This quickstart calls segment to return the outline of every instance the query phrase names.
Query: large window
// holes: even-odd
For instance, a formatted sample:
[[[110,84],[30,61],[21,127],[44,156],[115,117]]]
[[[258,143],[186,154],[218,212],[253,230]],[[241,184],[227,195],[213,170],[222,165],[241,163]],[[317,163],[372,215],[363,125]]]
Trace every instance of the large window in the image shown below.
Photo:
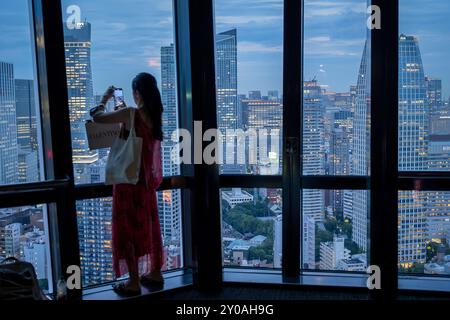
[[[304,176],[368,176],[370,172],[370,64],[371,59],[370,34],[366,25],[367,13],[367,2],[363,0],[319,2],[315,1],[305,1],[304,8],[303,112],[301,121],[303,125],[302,138],[302,170]],[[337,190],[305,189],[302,193],[302,224],[303,242],[302,267],[308,269],[359,271],[364,271],[367,265],[368,245],[369,192],[362,190]]]
[[[223,149],[220,170],[221,174],[277,175],[281,173],[281,149],[283,101],[282,93],[283,13],[283,1],[262,2],[257,0],[243,1],[214,0],[216,36],[215,40],[217,104],[217,118],[218,128],[223,136],[222,145]]]
[[[31,28],[29,12],[29,2],[25,0],[3,3],[0,22],[0,29],[2,36],[0,40],[0,169],[0,184],[5,185],[12,184],[36,182],[44,178],[40,167],[42,160],[40,137],[40,116],[35,68],[34,49],[34,37],[31,33]]]
[[[241,188],[221,189],[222,209],[222,233],[223,265],[230,267],[271,268],[281,268],[282,250],[282,208],[281,189],[275,189],[255,188],[249,189]]]
[[[399,102],[398,155],[400,172],[413,172],[422,176],[435,176],[434,172],[450,170],[450,114],[448,85],[450,80],[449,75],[448,57],[450,53],[450,49],[439,30],[447,30],[450,25],[447,18],[450,12],[447,2],[442,1],[400,1],[399,70]],[[399,271],[403,273],[450,275],[450,248],[450,192],[438,191],[400,191],[398,206],[398,255]]]
[[[89,109],[98,104],[108,86],[113,85],[123,89],[125,102],[128,106],[135,106],[131,86],[132,79],[140,72],[152,73],[157,79],[164,107],[163,120],[164,139],[162,145],[163,176],[180,176],[180,166],[171,158],[171,151],[175,143],[171,140],[172,134],[178,127],[177,83],[172,0],[136,2],[131,7],[126,1],[115,1],[107,5],[83,0],[74,2],[63,0],[63,14],[68,20],[64,22],[64,41],[71,126],[75,184],[91,184],[104,182],[104,175],[109,149],[89,150],[86,135],[84,122],[89,118]],[[77,201],[78,230],[84,281],[85,286],[100,284],[114,279],[111,262],[111,214],[112,206],[110,198],[96,198]],[[181,267],[182,238],[181,233],[181,189],[158,192],[158,208],[165,248],[166,270]],[[114,107],[112,100],[106,107],[110,112]],[[79,15],[80,21],[75,20]]]

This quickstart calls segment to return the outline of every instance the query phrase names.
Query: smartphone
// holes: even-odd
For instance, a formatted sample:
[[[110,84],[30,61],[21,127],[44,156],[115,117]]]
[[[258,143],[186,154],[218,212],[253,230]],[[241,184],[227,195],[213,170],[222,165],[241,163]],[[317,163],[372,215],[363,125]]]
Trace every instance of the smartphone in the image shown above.
[[[121,88],[116,88],[114,92],[115,109],[120,108],[124,106],[124,102],[123,91]]]

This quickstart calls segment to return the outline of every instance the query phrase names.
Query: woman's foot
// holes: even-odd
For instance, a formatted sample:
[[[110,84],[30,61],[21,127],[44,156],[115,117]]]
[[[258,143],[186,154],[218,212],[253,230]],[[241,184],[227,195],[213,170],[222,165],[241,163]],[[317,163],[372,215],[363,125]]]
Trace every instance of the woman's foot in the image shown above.
[[[164,279],[162,274],[161,271],[154,271],[141,276],[140,280],[143,285],[159,285],[159,286],[164,284]]]
[[[123,281],[125,282],[120,282],[113,285],[113,288],[116,293],[122,296],[133,296],[140,295],[141,293],[141,289],[139,283],[132,283],[129,281]]]

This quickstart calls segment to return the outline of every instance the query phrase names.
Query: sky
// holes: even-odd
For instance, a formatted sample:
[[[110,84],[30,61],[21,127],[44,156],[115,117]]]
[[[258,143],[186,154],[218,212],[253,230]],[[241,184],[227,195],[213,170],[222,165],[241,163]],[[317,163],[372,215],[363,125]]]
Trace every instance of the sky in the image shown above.
[[[92,64],[94,92],[100,94],[111,84],[124,88],[127,101],[131,96],[130,83],[135,74],[144,71],[150,72],[160,79],[160,48],[174,42],[172,0],[135,0],[131,1],[119,0],[62,0],[63,16],[68,17],[66,10],[69,5],[78,5],[81,10],[81,18],[92,23]],[[304,80],[315,78],[330,91],[347,92],[350,85],[355,84],[366,37],[366,0],[305,0],[304,57]],[[216,33],[237,27],[238,47],[238,93],[246,93],[251,90],[261,90],[263,94],[272,89],[282,91],[283,7],[281,0],[215,0]],[[443,94],[447,99],[450,92],[450,65],[447,61],[450,54],[450,32],[444,32],[450,28],[450,7],[447,0],[400,0],[400,32],[418,37],[426,75],[443,79]],[[16,0],[3,3],[0,13],[0,60],[14,63],[16,78],[33,78],[33,65],[29,23],[28,0]]]

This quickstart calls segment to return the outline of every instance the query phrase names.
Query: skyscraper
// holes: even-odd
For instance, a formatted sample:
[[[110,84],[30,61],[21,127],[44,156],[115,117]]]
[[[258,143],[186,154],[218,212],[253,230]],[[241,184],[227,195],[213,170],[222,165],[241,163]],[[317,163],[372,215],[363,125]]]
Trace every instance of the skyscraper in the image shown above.
[[[303,120],[303,175],[323,175],[325,166],[324,157],[324,108],[324,99],[323,90],[319,85],[316,80],[311,81],[305,81],[304,86],[304,93],[303,97],[304,101]],[[302,207],[304,215],[310,216],[317,222],[323,221],[324,215],[324,194],[323,190],[315,190],[307,189],[303,191]]]
[[[34,182],[39,180],[39,168],[38,149],[37,132],[36,109],[34,95],[34,80],[15,79],[16,118],[17,128],[18,158],[18,183]]]
[[[171,157],[171,152],[175,145],[171,138],[172,134],[178,127],[178,110],[177,105],[175,49],[173,44],[161,48],[161,94],[164,110],[162,120],[164,135],[164,140],[162,144],[162,152],[163,176],[175,176],[180,174],[180,167]],[[181,225],[181,194],[180,190],[167,190],[162,192],[158,193],[158,205],[161,228],[165,243],[169,244],[173,244],[179,248],[181,244],[180,238]]]
[[[442,81],[443,80],[435,78],[427,77],[425,79],[427,94],[427,99],[430,110],[430,114],[433,116],[434,115],[439,115],[437,114],[441,111],[442,103]]]
[[[64,39],[66,58],[66,66],[69,103],[69,113],[71,125],[74,172],[76,183],[100,183],[104,181],[104,173],[106,162],[106,158],[99,159],[98,152],[89,150],[85,128],[85,121],[88,117],[89,109],[94,106],[94,102],[91,62],[91,25],[87,22],[78,24],[75,29],[64,29]],[[91,285],[111,280],[113,279],[112,268],[111,234],[111,199],[99,198],[78,201],[76,205],[78,221],[78,228],[83,284]]]
[[[370,175],[370,131],[371,89],[371,72],[370,65],[371,61],[370,56],[371,48],[369,35],[365,45],[362,57],[357,81],[356,90],[354,118],[351,172],[352,175],[365,176]],[[351,208],[352,213],[344,212],[344,216],[352,216],[352,239],[363,251],[367,251],[367,236],[369,204],[369,192],[361,190],[354,190],[350,192],[352,197],[352,202],[350,206],[346,206],[346,208]]]
[[[241,113],[238,109],[237,80],[237,33],[236,28],[228,31],[220,33],[216,36],[216,71],[217,103],[217,120],[218,128],[225,136],[227,129],[235,130],[242,125]],[[236,138],[233,134],[225,138],[223,142],[234,145],[233,152],[227,152],[231,150],[223,149],[223,156],[225,164],[220,167],[221,173],[243,173],[243,166],[237,165],[235,144],[233,142]]]
[[[217,79],[216,83],[217,87],[217,116],[218,128],[221,130],[232,129],[236,129],[238,124],[237,95],[237,32],[235,28],[218,34],[216,38],[216,75]]]
[[[16,79],[15,82],[16,115],[17,121],[17,135],[18,145],[22,150],[31,151],[37,151],[37,134],[36,113],[36,109],[34,97],[34,80]]]
[[[265,129],[267,134],[267,139],[259,139],[257,149],[257,165],[252,168],[254,173],[269,175],[279,174],[281,172],[280,163],[282,128],[282,106],[279,101],[260,100],[243,100],[241,104],[246,113],[246,128],[250,130],[255,130],[262,138]],[[278,141],[273,140],[278,133]],[[250,154],[247,150],[245,154],[249,155]],[[249,159],[246,157],[247,164]],[[240,162],[244,162],[242,158]],[[273,137],[269,136],[271,133]],[[242,156],[240,153],[238,157]]]
[[[66,57],[66,68],[69,103],[69,112],[71,127],[74,171],[76,183],[90,183],[88,171],[88,167],[99,159],[97,151],[89,151],[85,127],[85,122],[88,118],[89,109],[94,106],[94,101],[91,64],[91,26],[88,22],[80,23],[73,29],[68,29],[64,23],[64,41]]]
[[[428,127],[429,117],[427,102],[427,91],[421,55],[417,38],[401,34],[399,38],[399,134],[398,143],[399,171],[422,171],[427,170]],[[399,263],[404,266],[408,266],[412,263],[424,263],[426,258],[425,237],[425,221],[427,205],[426,193],[416,192],[399,192],[399,231],[398,235]]]
[[[0,61],[0,184],[13,184],[18,182],[18,158],[17,135],[16,112],[15,90],[14,73],[14,69],[12,64]]]

